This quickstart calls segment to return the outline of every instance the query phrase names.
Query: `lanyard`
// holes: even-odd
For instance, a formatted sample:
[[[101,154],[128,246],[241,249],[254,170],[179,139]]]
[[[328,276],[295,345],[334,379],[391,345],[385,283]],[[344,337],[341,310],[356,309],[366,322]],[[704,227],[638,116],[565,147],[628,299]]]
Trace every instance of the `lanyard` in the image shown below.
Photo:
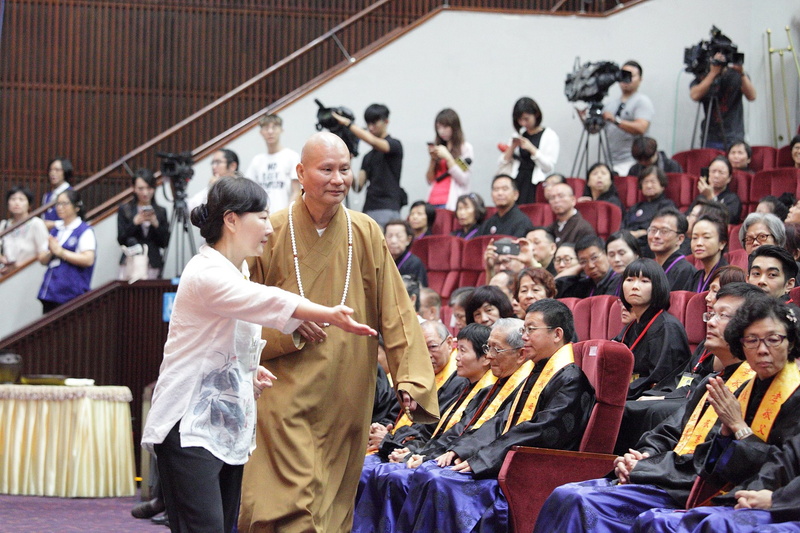
[[[699,368],[702,364],[711,354],[712,353],[708,350],[704,350],[695,366],[693,367],[692,372],[695,373],[697,372]]]
[[[672,267],[680,260],[685,258],[685,255],[681,255],[675,259],[665,270],[665,274],[667,274]]]
[[[634,342],[630,347],[631,353],[646,333],[653,323],[663,312],[663,310],[661,310],[651,319],[643,330],[638,336]],[[633,326],[634,322],[631,322],[627,327],[624,334],[622,338],[623,342],[630,328]]]
[[[707,276],[703,273],[700,278],[695,292],[700,293],[705,291],[710,283],[716,270],[717,270],[722,259],[719,260],[714,266]]]
[[[410,251],[406,251],[406,252],[401,260],[397,265],[398,271],[408,259],[410,257],[411,253]]]

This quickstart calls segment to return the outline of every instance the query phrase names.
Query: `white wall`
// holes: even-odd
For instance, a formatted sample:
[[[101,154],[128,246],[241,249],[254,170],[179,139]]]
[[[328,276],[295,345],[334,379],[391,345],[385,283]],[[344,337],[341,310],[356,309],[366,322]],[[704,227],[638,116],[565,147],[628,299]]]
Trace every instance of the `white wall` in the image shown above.
[[[564,80],[578,55],[582,62],[608,60],[620,63],[636,58],[644,69],[641,91],[652,98],[657,113],[649,132],[668,153],[689,148],[696,107],[687,95],[691,76],[682,72],[683,49],[707,37],[714,23],[746,53],[745,69],[750,73],[759,95],[756,102],[745,104],[745,123],[750,144],[773,145],[771,107],[769,98],[766,28],[773,29],[773,48],[786,47],[785,26],[790,26],[795,44],[800,46],[800,4],[795,0],[651,0],[606,18],[546,16],[518,16],[463,12],[444,12],[377,53],[357,62],[353,67],[281,112],[284,122],[284,144],[299,151],[306,138],[315,132],[316,97],[328,106],[343,105],[352,108],[363,125],[363,110],[372,102],[383,102],[391,109],[390,132],[403,142],[405,153],[402,182],[412,200],[427,198],[428,187],[424,178],[428,157],[425,143],[434,137],[433,120],[439,110],[450,106],[459,113],[467,139],[475,146],[472,188],[490,202],[490,183],[499,153],[495,145],[511,135],[511,108],[519,96],[532,96],[543,109],[544,125],[554,129],[562,139],[557,171],[570,172],[582,127],[563,94]],[[42,271],[37,267],[0,286],[0,301],[15,303],[19,311],[0,315],[0,338],[39,316],[41,307],[35,299]],[[116,217],[111,217],[97,226],[100,251],[93,286],[98,286],[117,276]],[[246,167],[253,156],[266,148],[255,127],[230,143]],[[788,87],[788,100],[793,128],[800,122],[798,79],[790,56],[785,57]],[[210,176],[210,158],[198,162],[188,194],[201,190]],[[350,193],[350,206],[357,209],[363,204],[363,194]],[[783,100],[775,104],[784,136]],[[175,271],[173,256],[165,274],[170,278]],[[777,95],[782,96],[780,77],[776,77]],[[781,71],[776,57],[775,76]],[[362,156],[369,148],[361,143]],[[360,159],[353,166],[360,169]]]

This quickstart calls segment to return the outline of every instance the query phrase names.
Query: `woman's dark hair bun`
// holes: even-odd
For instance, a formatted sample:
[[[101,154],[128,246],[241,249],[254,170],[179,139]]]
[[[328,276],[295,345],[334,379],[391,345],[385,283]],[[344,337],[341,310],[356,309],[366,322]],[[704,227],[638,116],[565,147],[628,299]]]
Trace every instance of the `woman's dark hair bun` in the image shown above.
[[[207,204],[204,203],[194,208],[191,213],[191,221],[193,225],[201,229],[205,224],[208,218],[208,211]]]

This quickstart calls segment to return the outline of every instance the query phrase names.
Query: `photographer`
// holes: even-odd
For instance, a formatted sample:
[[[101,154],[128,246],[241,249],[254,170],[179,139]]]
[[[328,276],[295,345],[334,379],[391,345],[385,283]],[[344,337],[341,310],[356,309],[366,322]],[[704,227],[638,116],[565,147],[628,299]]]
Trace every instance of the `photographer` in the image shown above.
[[[723,52],[719,51],[713,55],[707,74],[699,73],[690,86],[690,99],[701,103],[704,109],[705,117],[701,128],[705,132],[707,126],[707,134],[703,139],[702,147],[724,150],[736,140],[744,138],[743,108],[742,95],[749,101],[755,101],[756,91],[748,75],[743,72],[743,63],[731,63]],[[709,106],[713,103],[710,118],[709,116]]]
[[[369,180],[370,185],[367,191],[364,206],[364,212],[378,223],[382,228],[391,220],[400,218],[400,209],[404,204],[400,197],[405,193],[400,186],[400,178],[403,155],[403,149],[400,141],[388,135],[389,108],[382,104],[371,104],[365,111],[366,130],[354,124],[352,120],[335,112],[331,115],[357,137],[372,146],[373,150],[364,157],[361,168],[353,188],[355,192],[360,191]]]
[[[631,78],[630,82],[619,81],[621,95],[609,101],[604,107],[603,118],[606,122],[605,128],[609,149],[614,170],[621,176],[627,175],[631,166],[636,163],[631,154],[631,150],[634,138],[647,132],[655,112],[652,102],[648,97],[638,92],[642,77],[642,69],[638,62],[630,60],[626,62],[620,69],[631,73]]]

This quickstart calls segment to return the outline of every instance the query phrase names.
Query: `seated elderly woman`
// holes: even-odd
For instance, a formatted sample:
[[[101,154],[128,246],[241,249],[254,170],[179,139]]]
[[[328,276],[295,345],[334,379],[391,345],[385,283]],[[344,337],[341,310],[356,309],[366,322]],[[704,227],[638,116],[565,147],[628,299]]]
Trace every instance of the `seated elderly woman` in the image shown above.
[[[477,235],[481,225],[486,215],[486,208],[483,199],[477,193],[471,193],[460,196],[457,200],[456,213],[458,228],[450,234],[467,240]]]
[[[725,156],[717,156],[710,163],[708,167],[708,176],[699,180],[697,186],[699,194],[695,200],[702,198],[720,203],[724,205],[728,211],[729,215],[728,223],[732,224],[739,224],[742,210],[742,204],[740,199],[737,194],[730,190],[728,187],[733,175],[733,168],[731,164]]]
[[[756,172],[750,167],[752,156],[752,148],[748,143],[742,140],[736,140],[729,146],[727,153],[727,158],[734,170],[738,170],[750,173]]]
[[[603,201],[611,203],[615,205],[624,211],[623,207],[614,184],[613,179],[616,175],[608,165],[601,162],[593,164],[588,170],[587,175],[587,182],[582,196],[577,199],[578,202],[595,201]]]
[[[794,168],[800,168],[800,135],[795,135],[791,140],[789,144],[791,152],[790,151],[793,162]]]
[[[786,242],[785,228],[783,222],[773,214],[751,213],[746,217],[739,230],[739,240],[749,255],[757,248],[762,245],[769,244],[779,246],[784,246]]]
[[[510,318],[515,316],[512,304],[508,297],[500,288],[490,285],[483,285],[475,288],[465,305],[465,316],[467,324],[476,323],[491,326],[500,318]]]
[[[24,223],[21,222],[29,215],[34,198],[31,190],[26,187],[14,186],[7,192],[6,197],[9,218],[4,220],[0,221],[0,233],[12,227],[13,230],[0,239],[0,275],[5,274],[17,266],[20,266],[38,257],[39,254],[46,251],[48,247],[48,230],[42,218],[34,217]]]
[[[547,270],[540,268],[525,268],[518,273],[515,279],[514,296],[518,304],[517,315],[519,319],[524,319],[528,307],[536,301],[547,298],[555,298],[556,292],[556,286],[554,278]]]
[[[638,239],[641,251],[649,251],[647,244],[647,230],[655,214],[665,208],[675,208],[673,201],[664,195],[668,182],[666,174],[659,168],[655,166],[648,166],[638,178],[638,185],[644,199],[633,206],[627,211],[623,219],[621,228],[629,231]]]

